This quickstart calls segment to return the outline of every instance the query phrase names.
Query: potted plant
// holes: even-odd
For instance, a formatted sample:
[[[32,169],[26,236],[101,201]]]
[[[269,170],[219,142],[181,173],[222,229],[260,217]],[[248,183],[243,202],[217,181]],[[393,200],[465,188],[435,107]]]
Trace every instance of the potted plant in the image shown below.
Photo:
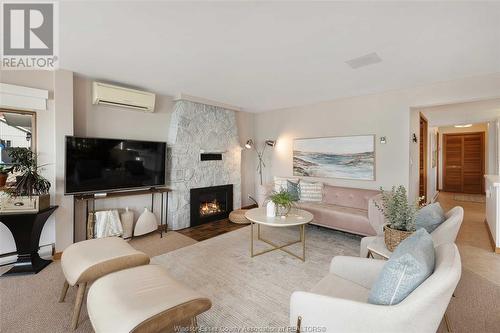
[[[292,208],[294,201],[294,199],[291,193],[284,189],[282,189],[278,192],[274,192],[269,196],[269,200],[274,203],[276,211],[276,216],[285,216],[289,213],[291,208]]]
[[[6,186],[5,185],[8,177],[8,173],[12,172],[11,171],[11,168],[6,166],[6,165],[1,164],[3,165],[0,165],[0,187]]]
[[[384,191],[382,188],[382,196],[380,204],[375,201],[375,206],[381,211],[387,220],[387,224],[383,226],[384,234],[384,240],[387,247],[390,251],[394,251],[398,244],[406,238],[410,236],[415,230],[415,215],[418,208],[418,200],[414,203],[409,203],[406,188],[401,185],[396,188],[394,185],[390,191]]]
[[[49,192],[51,185],[49,181],[38,173],[39,169],[44,166],[39,166],[37,162],[36,154],[28,148],[20,147],[12,149],[8,154],[12,160],[11,170],[16,176],[16,182],[14,187],[8,191],[9,195],[15,198],[18,202],[27,201],[31,204],[25,206],[31,207],[35,206],[38,210],[46,208],[50,205],[50,201]]]

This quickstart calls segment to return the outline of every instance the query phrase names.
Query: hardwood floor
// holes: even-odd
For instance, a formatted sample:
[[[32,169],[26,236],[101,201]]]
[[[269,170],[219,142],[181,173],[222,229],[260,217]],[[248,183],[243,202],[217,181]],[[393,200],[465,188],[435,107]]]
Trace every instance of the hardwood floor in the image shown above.
[[[205,223],[201,225],[180,230],[177,230],[177,232],[193,239],[197,241],[201,241],[241,228],[246,226],[249,224],[238,224],[230,222],[229,219],[222,220]]]

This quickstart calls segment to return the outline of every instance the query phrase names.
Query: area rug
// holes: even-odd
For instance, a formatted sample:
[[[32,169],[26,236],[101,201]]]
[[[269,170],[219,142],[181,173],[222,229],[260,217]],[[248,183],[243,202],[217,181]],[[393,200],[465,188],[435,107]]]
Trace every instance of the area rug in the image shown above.
[[[288,325],[289,301],[292,292],[298,290],[308,290],[328,273],[330,260],[337,255],[359,255],[359,237],[353,235],[308,225],[306,233],[306,261],[303,262],[281,251],[274,251],[254,258],[250,258],[250,226],[160,256],[154,257],[151,261],[166,268],[172,276],[204,294],[213,301],[212,308],[198,318],[199,326],[232,331],[231,328],[244,327],[255,329],[274,327],[284,327]],[[296,239],[299,230],[279,228],[262,228],[266,238],[283,242]],[[269,248],[267,244],[258,241],[255,248],[259,251]],[[301,249],[300,243],[288,248],[298,253]]]
[[[465,202],[484,203],[486,202],[485,196],[480,194],[455,194],[454,196],[454,200],[457,201]]]

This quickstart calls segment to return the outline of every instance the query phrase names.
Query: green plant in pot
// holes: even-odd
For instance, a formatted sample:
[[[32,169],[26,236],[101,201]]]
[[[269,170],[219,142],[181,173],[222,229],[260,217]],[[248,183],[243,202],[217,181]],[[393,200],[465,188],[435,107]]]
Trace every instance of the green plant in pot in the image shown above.
[[[410,236],[415,230],[415,216],[418,209],[418,204],[419,200],[413,203],[409,203],[407,192],[404,186],[401,185],[397,187],[393,186],[391,191],[384,191],[382,188],[381,203],[375,201],[375,205],[383,214],[387,222],[384,226],[384,238],[387,248],[391,251],[393,251],[401,241]]]
[[[39,202],[39,209],[43,209],[46,205],[48,208],[49,196],[49,192],[51,185],[49,181],[38,173],[40,168],[44,166],[38,166],[36,154],[28,148],[19,147],[12,149],[9,153],[9,155],[12,160],[12,171],[16,176],[16,183],[13,189],[8,192],[13,197],[28,197],[31,201],[34,196]]]
[[[276,210],[276,216],[286,216],[290,211],[294,203],[294,198],[292,194],[286,190],[282,189],[278,192],[274,192],[269,196],[269,200],[273,202],[275,204]]]
[[[1,187],[5,186],[8,176],[8,175],[11,171],[11,168],[6,166],[6,165],[1,164],[3,165],[0,165],[0,187]]]

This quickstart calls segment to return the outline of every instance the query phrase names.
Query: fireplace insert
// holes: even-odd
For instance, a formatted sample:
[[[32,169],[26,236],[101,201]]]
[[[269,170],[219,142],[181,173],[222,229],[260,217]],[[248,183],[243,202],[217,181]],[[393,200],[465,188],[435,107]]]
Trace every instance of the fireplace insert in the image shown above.
[[[190,192],[190,226],[196,226],[207,222],[225,219],[233,209],[233,184],[217,186],[191,189]]]

